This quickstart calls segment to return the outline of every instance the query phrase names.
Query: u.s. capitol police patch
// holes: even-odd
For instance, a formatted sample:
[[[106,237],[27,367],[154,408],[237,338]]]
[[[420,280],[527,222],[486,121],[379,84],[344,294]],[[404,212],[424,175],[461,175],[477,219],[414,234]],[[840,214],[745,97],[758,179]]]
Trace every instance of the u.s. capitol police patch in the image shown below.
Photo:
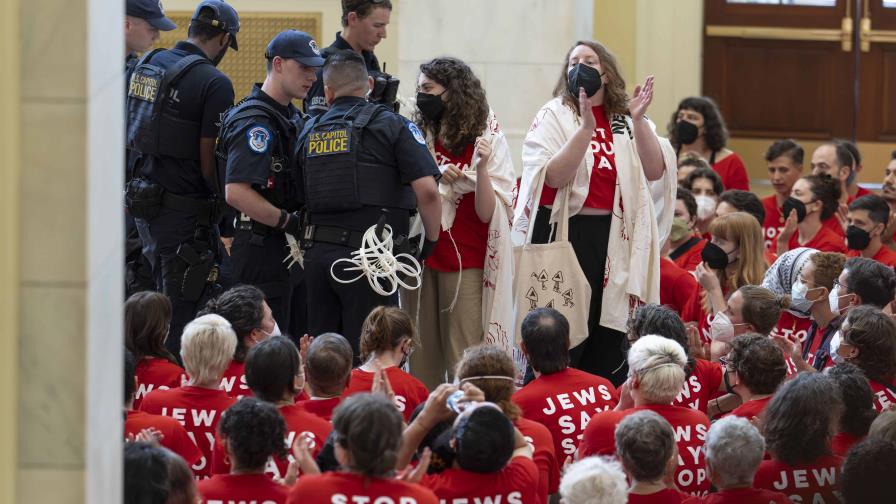
[[[417,125],[409,122],[408,124],[408,128],[411,132],[415,140],[422,145],[426,144],[424,135]]]
[[[266,127],[260,125],[252,126],[247,133],[248,147],[254,152],[261,154],[266,153],[270,145],[271,133]]]

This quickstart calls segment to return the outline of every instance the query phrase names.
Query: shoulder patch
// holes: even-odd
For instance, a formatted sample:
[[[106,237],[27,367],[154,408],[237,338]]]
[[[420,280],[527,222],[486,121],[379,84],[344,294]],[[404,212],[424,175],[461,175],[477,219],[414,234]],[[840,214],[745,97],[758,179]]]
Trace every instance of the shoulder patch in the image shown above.
[[[268,151],[272,135],[269,129],[260,125],[256,124],[251,126],[247,133],[247,139],[249,148],[254,152],[262,154]]]
[[[411,132],[415,140],[422,145],[426,145],[425,138],[422,132],[416,124],[408,121],[408,128]]]

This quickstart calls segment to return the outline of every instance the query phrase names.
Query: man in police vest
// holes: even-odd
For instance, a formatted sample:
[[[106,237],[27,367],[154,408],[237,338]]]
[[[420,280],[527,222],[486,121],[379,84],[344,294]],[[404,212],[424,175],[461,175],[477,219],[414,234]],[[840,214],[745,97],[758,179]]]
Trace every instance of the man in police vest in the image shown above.
[[[362,56],[369,74],[375,78],[375,84],[371,96],[373,101],[378,101],[392,107],[399,81],[382,72],[379,61],[373,52],[376,45],[386,38],[386,28],[390,21],[392,5],[390,0],[342,0],[342,13],[341,22],[344,30],[337,32],[334,42],[322,51],[322,56],[326,58],[335,51],[344,50],[353,50]],[[324,93],[322,75],[318,73],[318,80],[312,87],[303,103],[306,114],[314,116],[324,113],[329,108]]]
[[[365,98],[373,84],[361,55],[353,51],[337,51],[330,55],[323,68],[324,91],[329,108],[326,113],[309,120],[296,144],[309,223],[302,235],[310,245],[305,254],[305,279],[308,296],[309,333],[339,332],[351,342],[357,359],[361,325],[371,309],[379,305],[397,304],[397,295],[381,296],[372,289],[365,278],[344,285],[331,278],[331,265],[360,248],[363,234],[384,216],[396,242],[408,235],[411,211],[418,208],[426,231],[419,257],[424,258],[432,251],[440,232],[441,207],[437,184],[440,173],[418,127],[382,105],[369,103]],[[333,266],[333,274],[343,279],[355,278],[358,272],[346,271],[345,261]]]
[[[127,0],[125,22],[125,47],[126,51],[125,72],[125,90],[127,94],[130,77],[139,59],[137,54],[146,52],[158,41],[161,31],[169,31],[176,28],[175,23],[165,16],[160,0]],[[155,283],[152,278],[150,265],[142,253],[142,245],[133,217],[126,214],[125,270],[125,291],[127,296],[139,291],[155,289]],[[126,152],[125,159],[126,163],[125,180],[128,181],[132,175],[132,168],[126,165],[130,155]]]
[[[138,155],[134,165],[134,178],[127,184],[126,201],[130,214],[135,217],[145,255],[150,263],[158,288],[171,298],[173,313],[167,346],[175,355],[179,354],[181,331],[207,297],[215,294],[218,233],[217,227],[223,202],[222,189],[218,180],[214,152],[221,114],[233,104],[234,91],[230,79],[216,68],[229,47],[237,50],[238,15],[232,7],[220,0],[203,0],[194,12],[188,30],[188,40],[179,42],[171,50],[158,50],[145,54],[134,70],[129,84],[127,133],[128,147]]]
[[[231,254],[232,273],[236,282],[254,285],[263,291],[278,326],[300,337],[306,331],[304,286],[297,290],[302,273],[299,265],[285,259],[290,242],[296,248],[300,221],[297,212],[301,205],[298,181],[298,171],[292,156],[298,130],[304,126],[304,118],[292,104],[292,99],[304,99],[315,78],[316,71],[324,63],[315,41],[306,33],[294,30],[280,32],[270,43],[265,53],[267,61],[267,75],[263,84],[254,86],[251,94],[225,114],[219,138],[219,150],[226,161],[226,202],[239,211]],[[296,313],[298,320],[291,320],[291,312]]]

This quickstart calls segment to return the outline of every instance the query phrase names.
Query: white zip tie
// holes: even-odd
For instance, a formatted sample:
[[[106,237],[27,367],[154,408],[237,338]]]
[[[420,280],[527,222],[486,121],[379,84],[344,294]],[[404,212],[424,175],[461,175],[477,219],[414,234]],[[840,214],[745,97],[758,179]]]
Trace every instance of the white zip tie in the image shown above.
[[[422,282],[422,270],[419,262],[411,255],[407,253],[393,255],[392,227],[387,224],[383,228],[383,238],[378,237],[376,231],[377,225],[371,226],[362,237],[362,245],[360,249],[351,253],[352,257],[339,259],[331,264],[330,273],[332,278],[336,281],[343,284],[353,283],[365,276],[371,288],[378,294],[384,296],[390,296],[398,290],[399,286],[411,290],[419,289]],[[341,262],[348,262],[353,266],[347,267],[343,271],[357,271],[361,272],[355,277],[347,280],[340,279],[335,275],[334,267]],[[405,282],[400,275],[416,280],[415,284]],[[389,285],[388,291],[381,286],[381,280]]]

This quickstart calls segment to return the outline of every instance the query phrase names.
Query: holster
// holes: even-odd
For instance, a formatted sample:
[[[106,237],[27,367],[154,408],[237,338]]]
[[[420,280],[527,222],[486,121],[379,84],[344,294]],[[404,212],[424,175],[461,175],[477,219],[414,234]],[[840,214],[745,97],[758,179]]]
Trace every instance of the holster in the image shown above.
[[[181,284],[181,296],[185,301],[196,302],[201,298],[208,285],[216,285],[218,278],[218,267],[215,262],[214,252],[210,250],[197,251],[193,245],[185,243],[180,246],[177,251],[177,256],[187,264]]]
[[[150,220],[156,217],[161,212],[162,206],[164,189],[159,185],[151,182],[143,178],[136,177],[128,181],[125,190],[125,204],[131,216],[141,219]]]

